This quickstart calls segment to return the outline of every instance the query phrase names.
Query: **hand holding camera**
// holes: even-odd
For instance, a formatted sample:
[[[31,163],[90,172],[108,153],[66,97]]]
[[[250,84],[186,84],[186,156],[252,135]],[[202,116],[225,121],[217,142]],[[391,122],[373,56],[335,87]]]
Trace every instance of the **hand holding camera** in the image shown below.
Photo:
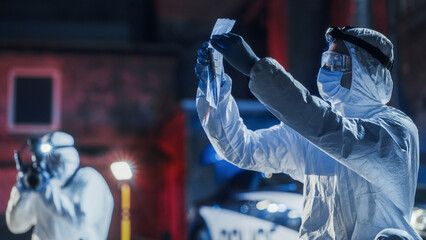
[[[18,177],[18,184],[20,184],[23,189],[35,191],[40,191],[44,189],[50,181],[51,175],[48,170],[43,156],[43,152],[41,151],[40,144],[38,144],[38,140],[30,139],[23,147],[21,151],[28,145],[30,149],[31,155],[31,163],[23,164],[20,156],[20,152],[16,151],[14,153],[14,157],[16,165],[18,172],[17,179]]]

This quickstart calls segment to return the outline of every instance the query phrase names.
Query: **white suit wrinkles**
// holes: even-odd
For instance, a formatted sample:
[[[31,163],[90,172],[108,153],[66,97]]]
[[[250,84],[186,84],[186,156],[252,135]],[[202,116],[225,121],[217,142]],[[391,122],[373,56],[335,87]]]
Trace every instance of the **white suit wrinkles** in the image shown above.
[[[266,172],[283,172],[304,183],[304,198],[300,239],[374,239],[377,233],[386,228],[395,228],[405,230],[411,235],[421,239],[409,224],[414,202],[418,168],[418,136],[417,129],[411,120],[404,114],[396,109],[377,102],[365,103],[358,105],[349,103],[337,110],[338,106],[333,107],[327,102],[311,94],[273,59],[264,57],[252,67],[249,86],[252,92],[281,123],[270,128],[253,131],[248,129],[240,117],[236,103],[231,94],[231,78],[225,76],[217,109],[210,108],[205,98],[205,86],[200,82],[197,94],[197,108],[202,125],[216,151],[228,161],[244,169]]]

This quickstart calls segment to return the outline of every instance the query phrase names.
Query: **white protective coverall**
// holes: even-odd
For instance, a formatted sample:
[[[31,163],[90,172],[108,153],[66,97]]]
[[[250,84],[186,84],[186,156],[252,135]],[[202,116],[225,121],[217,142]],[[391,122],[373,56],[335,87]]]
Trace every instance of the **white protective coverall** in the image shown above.
[[[54,176],[44,190],[37,192],[26,189],[19,181],[12,189],[6,212],[6,224],[13,233],[24,233],[34,226],[32,240],[103,240],[107,239],[113,208],[113,198],[109,188],[104,179],[95,169],[89,167],[79,168],[79,154],[73,146],[75,140],[69,135],[62,132],[55,132],[42,138],[49,139],[53,146],[72,146],[63,148],[53,149],[53,154],[46,159],[47,163],[53,168]]]
[[[217,152],[228,161],[243,169],[274,173],[283,172],[304,184],[304,198],[300,239],[353,239],[364,240],[373,239],[383,229],[391,228],[404,230],[415,239],[421,239],[409,224],[414,202],[419,163],[418,134],[416,127],[409,117],[397,109],[385,105],[391,97],[392,81],[388,70],[364,50],[350,43],[345,42],[352,58],[352,85],[350,90],[343,88],[339,82],[320,81],[319,88],[321,94],[328,102],[310,94],[306,88],[291,76],[281,65],[271,58],[264,58],[255,63],[250,72],[250,90],[267,109],[282,122],[269,128],[253,131],[246,128],[241,118],[235,101],[231,94],[231,78],[224,76],[218,109],[210,108],[205,98],[205,86],[201,81],[197,93],[197,108],[200,120],[209,139]],[[393,56],[391,43],[380,34],[367,29],[353,28],[346,32],[362,39],[379,48],[388,56]]]

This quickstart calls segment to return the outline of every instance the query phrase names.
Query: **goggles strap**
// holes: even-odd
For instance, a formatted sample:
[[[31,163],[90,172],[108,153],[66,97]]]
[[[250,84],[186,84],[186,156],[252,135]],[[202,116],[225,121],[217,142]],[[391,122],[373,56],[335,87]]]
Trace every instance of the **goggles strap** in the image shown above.
[[[57,146],[52,144],[52,137],[53,133],[50,133],[49,136],[48,141],[47,139],[46,143],[51,145],[52,146],[52,150],[54,149],[63,148],[70,147],[74,147],[74,143],[73,145],[61,145]]]
[[[385,67],[391,71],[393,66],[393,61],[379,50],[378,48],[363,40],[354,36],[347,34],[343,32],[345,29],[349,29],[352,27],[347,27],[343,28],[343,30],[336,27],[332,27],[328,34],[332,37],[336,39],[339,39],[352,43],[365,50],[382,63]]]

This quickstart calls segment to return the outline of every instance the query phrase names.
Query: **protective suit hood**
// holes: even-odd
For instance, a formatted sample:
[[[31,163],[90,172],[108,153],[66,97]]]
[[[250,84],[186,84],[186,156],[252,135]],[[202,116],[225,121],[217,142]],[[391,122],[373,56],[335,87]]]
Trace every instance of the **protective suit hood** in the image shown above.
[[[70,135],[64,132],[54,132],[45,135],[42,137],[41,144],[46,143],[52,145],[52,151],[46,154],[46,162],[49,170],[53,176],[51,181],[56,184],[60,186],[64,186],[69,179],[75,172],[78,168],[80,163],[78,151],[74,147],[74,138]]]
[[[340,96],[330,101],[333,107],[347,117],[357,117],[364,116],[373,109],[377,109],[379,105],[387,104],[391,97],[393,85],[391,75],[389,70],[368,52],[362,48],[350,42],[344,41],[352,59],[352,84],[350,89]],[[370,29],[362,28],[351,28],[343,31],[346,34],[351,35],[367,42],[373,46],[378,48],[381,52],[391,59],[393,59],[393,45],[385,36],[378,32]],[[320,94],[324,99],[325,92],[319,87]],[[344,88],[339,85],[338,88]]]

